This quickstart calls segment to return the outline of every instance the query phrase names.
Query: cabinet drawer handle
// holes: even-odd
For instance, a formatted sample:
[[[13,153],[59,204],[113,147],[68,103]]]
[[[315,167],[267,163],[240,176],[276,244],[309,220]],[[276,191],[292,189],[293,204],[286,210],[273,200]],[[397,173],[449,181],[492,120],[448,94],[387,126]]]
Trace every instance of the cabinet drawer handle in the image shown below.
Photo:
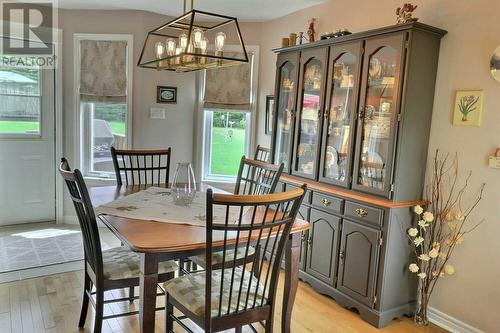
[[[356,214],[360,217],[363,218],[367,216],[368,212],[365,210],[361,208],[357,208],[356,210]]]
[[[330,206],[331,202],[331,201],[325,198],[323,198],[322,201],[323,205],[326,207]]]

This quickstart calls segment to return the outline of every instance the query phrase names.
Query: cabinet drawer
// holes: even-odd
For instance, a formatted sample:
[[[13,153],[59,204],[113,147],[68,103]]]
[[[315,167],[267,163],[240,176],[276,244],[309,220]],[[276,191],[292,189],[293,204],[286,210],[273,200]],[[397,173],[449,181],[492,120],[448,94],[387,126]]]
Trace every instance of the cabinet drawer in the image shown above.
[[[308,190],[305,195],[303,201],[303,203],[310,204],[311,200],[312,192],[309,190]],[[300,187],[301,186],[298,186],[286,183],[285,186],[285,191],[296,189]]]
[[[314,193],[313,196],[312,201],[312,205],[323,210],[324,210],[340,214],[342,213],[343,203],[344,200],[340,198],[322,194],[320,193]]]
[[[383,222],[383,218],[384,210],[360,204],[354,202],[346,201],[344,215],[362,221],[373,224],[378,224],[376,225],[382,226]]]

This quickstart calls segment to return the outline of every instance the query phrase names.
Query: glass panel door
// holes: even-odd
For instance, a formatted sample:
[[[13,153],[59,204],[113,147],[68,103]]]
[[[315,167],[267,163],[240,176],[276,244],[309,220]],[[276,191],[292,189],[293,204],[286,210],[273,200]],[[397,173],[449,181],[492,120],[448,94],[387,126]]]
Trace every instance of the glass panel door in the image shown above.
[[[374,193],[389,195],[392,164],[394,153],[394,144],[395,124],[397,119],[399,96],[399,84],[401,53],[404,35],[400,34],[392,37],[371,40],[366,43],[365,59],[363,107],[359,115],[362,121],[360,123],[361,129],[359,139],[357,162],[357,175],[355,184],[357,188]]]
[[[284,169],[287,173],[289,170],[291,145],[293,141],[293,127],[295,111],[295,97],[296,95],[298,53],[290,55],[280,55],[278,62],[278,85],[276,89],[277,121],[274,148],[274,160],[275,164],[284,163]]]
[[[302,59],[301,86],[299,98],[299,104],[300,110],[296,122],[296,136],[294,156],[294,166],[292,173],[308,178],[315,179],[316,175],[320,127],[323,103],[325,61],[327,48],[318,50],[303,52],[301,59]]]
[[[354,128],[359,82],[358,84],[359,70],[359,57],[361,49],[361,43],[355,43],[342,46],[335,46],[331,48],[330,55],[330,61],[327,104],[328,105],[324,115],[325,119],[323,131],[323,137],[322,156],[320,170],[320,181],[348,187],[351,174],[352,148],[353,146]]]

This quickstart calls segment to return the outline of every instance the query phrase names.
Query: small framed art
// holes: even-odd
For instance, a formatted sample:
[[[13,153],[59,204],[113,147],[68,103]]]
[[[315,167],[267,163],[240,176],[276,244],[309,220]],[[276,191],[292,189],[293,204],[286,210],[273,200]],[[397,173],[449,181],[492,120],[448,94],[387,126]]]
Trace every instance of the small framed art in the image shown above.
[[[177,87],[159,86],[157,86],[157,103],[177,103]]]
[[[274,95],[267,95],[266,98],[266,107],[265,128],[265,134],[269,135],[272,133],[273,125],[273,121],[274,101]]]
[[[479,127],[481,122],[481,116],[483,104],[483,90],[473,90],[469,91],[457,91],[456,94],[453,115],[453,126],[462,126]]]

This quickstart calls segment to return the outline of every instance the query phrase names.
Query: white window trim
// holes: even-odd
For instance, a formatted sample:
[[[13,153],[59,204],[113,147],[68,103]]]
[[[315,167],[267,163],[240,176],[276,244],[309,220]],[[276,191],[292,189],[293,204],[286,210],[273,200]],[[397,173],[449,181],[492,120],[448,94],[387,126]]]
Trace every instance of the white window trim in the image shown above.
[[[74,144],[74,163],[79,169],[84,169],[83,158],[84,152],[82,148],[82,143],[86,141],[82,137],[83,115],[80,108],[80,96],[79,92],[80,80],[80,58],[81,54],[80,45],[80,41],[85,40],[112,41],[123,41],[127,42],[127,66],[126,73],[127,81],[126,102],[127,106],[126,127],[126,148],[132,148],[132,96],[133,74],[133,34],[97,34],[75,33],[73,37],[74,65],[74,82],[73,86],[74,92]],[[93,177],[85,177],[87,178],[108,181],[116,181],[113,177],[109,178]]]
[[[205,148],[209,139],[207,128],[208,124],[206,123],[204,114],[203,101],[205,81],[205,71],[201,71],[198,77],[198,106],[197,110],[198,116],[197,132],[203,135],[197,135],[197,147],[201,147],[200,151],[196,152],[196,165],[198,170],[197,174],[198,178],[204,181],[224,183],[234,183],[237,177],[216,176],[212,175],[208,176],[205,172],[206,168],[210,162]],[[246,148],[245,155],[253,158],[253,148],[255,145],[255,140],[257,117],[257,108],[259,61],[260,58],[259,53],[260,47],[257,45],[246,45],[246,51],[253,54],[253,61],[251,71],[251,86],[250,107],[250,127],[246,134],[246,139],[248,143]],[[240,45],[228,45],[224,47],[226,51],[241,51]]]

